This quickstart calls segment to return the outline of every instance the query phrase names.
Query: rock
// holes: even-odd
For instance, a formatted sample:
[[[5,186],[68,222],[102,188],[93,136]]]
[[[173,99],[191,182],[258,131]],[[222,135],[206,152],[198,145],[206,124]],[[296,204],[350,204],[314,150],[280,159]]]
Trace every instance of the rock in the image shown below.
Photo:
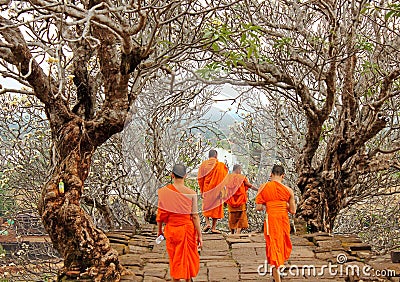
[[[218,281],[239,281],[239,276],[238,269],[227,267],[211,267],[210,266],[208,276],[209,274],[209,281],[217,282]]]
[[[240,273],[240,281],[260,281],[265,279],[265,276],[261,276],[257,273]],[[266,274],[266,277],[270,276],[268,275],[270,274]]]
[[[332,236],[328,233],[323,232],[319,232],[317,233],[313,233],[301,235],[301,237],[306,238],[308,241],[313,242],[313,238],[317,236]]]
[[[305,238],[304,237],[292,236],[291,239],[292,245],[295,246],[313,246],[314,244]]]
[[[354,253],[356,254],[355,255],[361,259],[365,259],[368,260],[372,257],[372,253],[369,251],[358,251]]]
[[[400,263],[400,251],[391,251],[391,261],[394,263]]]
[[[235,258],[241,257],[246,258],[252,258],[256,257],[256,253],[254,248],[236,248],[232,249],[232,256]],[[236,244],[232,246],[239,245],[237,244]],[[264,255],[265,257],[265,253],[264,251]]]
[[[233,260],[229,260],[221,261],[217,260],[219,261],[211,261],[207,263],[207,267],[227,267],[236,268],[238,266]]]
[[[144,271],[144,276],[146,279],[146,276],[152,277],[163,278],[167,275],[166,274],[167,270],[164,268],[146,268],[145,266]]]
[[[163,264],[167,264],[169,263],[169,259],[167,258],[149,258],[148,261],[148,263],[154,263]]]
[[[265,241],[264,234],[260,234],[257,236],[251,236],[250,238],[252,242],[263,243],[265,244]]]
[[[367,244],[363,243],[348,243],[342,242],[342,246],[346,249],[352,251],[371,251],[371,246]]]
[[[224,239],[220,240],[205,240],[203,243],[203,249],[209,250],[220,251],[227,251],[229,250],[229,246],[228,245]]]
[[[68,271],[64,274],[70,278],[76,278],[80,276],[80,271],[76,270],[77,271],[73,270],[70,270]]]
[[[125,254],[129,252],[129,247],[127,245],[123,244],[121,244],[111,243],[111,247],[117,251],[119,255],[121,255]]]
[[[319,247],[331,250],[342,250],[344,249],[340,240],[330,239],[332,240],[328,240],[316,241],[316,245]]]
[[[138,256],[140,255],[134,254],[126,254],[124,255],[120,255],[119,258],[121,264],[125,266],[142,266],[143,262],[143,260]]]
[[[212,240],[224,240],[224,238],[222,234],[203,234],[203,241]]]
[[[219,261],[226,260],[230,260],[231,258],[227,255],[223,256],[201,256],[200,258],[200,262],[205,262],[219,260]]]
[[[260,268],[264,269],[265,268],[264,265],[265,265],[263,261],[261,261],[257,262],[245,263],[244,264],[240,266],[240,272],[241,278],[243,274],[257,274],[258,276],[258,269]],[[260,278],[260,277],[261,276],[257,277]]]
[[[119,232],[107,232],[106,235],[109,239],[112,238],[118,239],[126,241],[128,241],[132,238],[124,234],[122,234]]]
[[[315,253],[315,257],[318,259],[326,261],[334,261],[336,260],[336,256],[335,256],[330,252],[322,252],[318,253]]]
[[[200,256],[222,256],[222,257],[226,255],[228,251],[224,250],[220,250],[216,251],[208,249],[204,249],[200,251]]]
[[[333,237],[328,235],[329,236],[317,236],[313,237],[312,242],[317,245],[318,242],[321,241],[328,241],[333,239]]]
[[[146,276],[143,281],[144,282],[165,282],[166,280],[161,278],[155,277],[148,277]]]
[[[336,235],[334,236],[337,240],[338,239],[343,242],[348,243],[362,243],[362,240],[358,237],[355,235]]]
[[[129,244],[139,246],[145,247],[149,247],[150,243],[146,240],[142,238],[133,238],[129,240]]]
[[[232,245],[232,249],[249,248],[265,248],[265,243],[237,243]]]
[[[149,252],[151,253],[144,253],[140,255],[140,258],[147,261],[150,259],[166,258],[164,254],[157,253],[153,253]]]
[[[300,247],[294,246],[291,254],[291,258],[313,258],[314,256],[314,252],[309,249],[310,248],[304,247]]]
[[[120,281],[130,281],[134,282],[139,281],[138,276],[137,278],[135,274],[130,274],[132,275],[128,275],[122,276]]]
[[[129,245],[129,252],[131,253],[140,254],[145,253],[149,251],[149,248],[132,245]]]
[[[247,238],[248,239],[240,238],[227,238],[226,240],[229,245],[231,245],[237,243],[249,243],[253,242],[251,240]]]
[[[109,238],[110,243],[121,244],[127,245],[130,243],[128,242],[130,241],[121,239],[115,238]]]

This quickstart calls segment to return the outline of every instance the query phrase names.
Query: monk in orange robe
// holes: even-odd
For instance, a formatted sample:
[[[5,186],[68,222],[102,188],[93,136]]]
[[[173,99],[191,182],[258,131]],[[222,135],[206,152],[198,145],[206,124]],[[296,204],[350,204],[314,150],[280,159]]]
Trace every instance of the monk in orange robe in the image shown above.
[[[199,168],[198,175],[198,182],[200,189],[201,195],[203,200],[202,207],[204,218],[205,216],[206,225],[203,231],[206,232],[210,230],[214,233],[221,233],[216,228],[217,220],[224,217],[223,210],[223,199],[219,189],[215,189],[224,179],[228,172],[227,166],[223,163],[218,161],[217,156],[217,150],[209,150],[209,160],[203,161]],[[212,218],[212,225],[211,227],[209,218]]]
[[[266,242],[266,255],[268,264],[273,265],[273,273],[274,281],[281,281],[278,269],[290,256],[292,245],[290,239],[290,225],[288,216],[288,212],[295,214],[296,208],[294,193],[292,189],[282,184],[282,180],[284,179],[284,168],[279,165],[274,165],[271,174],[270,181],[260,186],[256,199],[256,211],[266,210],[266,218],[264,224],[264,234]]]
[[[247,192],[249,188],[258,191],[248,180],[245,176],[241,174],[242,168],[239,164],[235,164],[233,167],[232,173],[227,175],[222,185],[227,191],[227,198],[225,202],[228,206],[228,210],[229,214],[228,223],[232,234],[236,233],[240,233],[242,229],[248,228],[248,222],[246,210],[247,196]]]
[[[158,236],[164,235],[169,258],[170,274],[173,282],[182,279],[189,281],[199,273],[200,261],[198,248],[202,248],[202,236],[199,217],[197,210],[197,193],[184,185],[184,179],[186,176],[186,167],[177,163],[173,168],[172,174],[173,184],[168,185],[159,189],[158,194],[158,209],[157,213],[158,231]],[[165,227],[163,232],[163,223],[165,223]]]

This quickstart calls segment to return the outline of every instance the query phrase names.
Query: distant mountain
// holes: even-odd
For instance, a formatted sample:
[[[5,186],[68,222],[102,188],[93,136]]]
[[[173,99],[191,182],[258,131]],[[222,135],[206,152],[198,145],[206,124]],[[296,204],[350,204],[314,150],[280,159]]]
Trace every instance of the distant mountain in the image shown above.
[[[205,118],[207,118],[211,120],[212,121],[218,121],[218,125],[220,125],[220,130],[225,130],[230,128],[228,127],[232,125],[237,121],[241,121],[242,119],[239,115],[232,111],[228,111],[228,109],[227,108],[225,112],[223,109],[217,107],[213,107],[205,114]]]

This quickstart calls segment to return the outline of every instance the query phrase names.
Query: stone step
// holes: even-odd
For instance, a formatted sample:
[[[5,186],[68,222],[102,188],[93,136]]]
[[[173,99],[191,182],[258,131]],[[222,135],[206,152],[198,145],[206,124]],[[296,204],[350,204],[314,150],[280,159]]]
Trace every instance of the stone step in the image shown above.
[[[357,238],[352,236],[336,235],[332,236],[327,233],[317,233],[313,234],[306,234],[301,236],[291,235],[293,250],[286,266],[284,281],[292,281],[296,282],[311,281],[331,282],[336,281],[356,281],[354,277],[348,277],[344,275],[331,275],[327,267],[329,263],[339,265],[336,258],[340,255],[346,255],[346,261],[343,267],[355,265],[363,266],[369,265],[367,261],[376,259],[372,266],[375,270],[384,265],[388,269],[393,268],[397,270],[392,264],[385,264],[390,261],[390,255],[382,262],[377,260],[372,254],[370,246],[363,243]],[[200,253],[200,267],[199,274],[192,280],[201,282],[220,281],[272,281],[269,273],[263,276],[259,274],[259,268],[265,264],[266,248],[264,234],[260,233],[256,234],[203,234],[203,249]],[[123,278],[123,281],[149,281],[171,281],[169,270],[169,261],[164,240],[161,244],[154,244],[156,233],[147,231],[134,236],[129,241],[129,253],[120,256],[122,264],[135,273],[135,278]],[[304,272],[291,276],[290,267],[297,267],[301,272],[304,267]],[[364,281],[377,281],[364,277],[359,277]]]

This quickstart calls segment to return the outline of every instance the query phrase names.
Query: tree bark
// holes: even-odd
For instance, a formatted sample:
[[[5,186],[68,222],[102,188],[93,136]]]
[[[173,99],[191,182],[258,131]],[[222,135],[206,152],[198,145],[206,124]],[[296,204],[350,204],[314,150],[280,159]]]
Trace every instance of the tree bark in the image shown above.
[[[72,278],[91,278],[95,281],[118,281],[124,269],[120,264],[118,258],[118,253],[112,248],[108,239],[102,231],[95,227],[89,215],[84,212],[80,205],[80,198],[82,194],[84,182],[88,175],[92,155],[95,148],[84,133],[84,122],[78,117],[62,126],[55,141],[54,152],[58,157],[50,179],[43,187],[41,200],[38,207],[45,227],[55,247],[64,258],[64,267],[58,279],[65,277]],[[62,179],[64,183],[64,193],[59,192],[58,185]]]
[[[308,224],[309,231],[314,232],[319,231],[332,232],[336,218],[343,205],[342,201],[343,197],[343,189],[340,183],[340,177],[336,178],[334,174],[325,172],[325,173],[316,174],[312,177],[307,179],[307,183],[303,189],[302,199],[297,212]]]

